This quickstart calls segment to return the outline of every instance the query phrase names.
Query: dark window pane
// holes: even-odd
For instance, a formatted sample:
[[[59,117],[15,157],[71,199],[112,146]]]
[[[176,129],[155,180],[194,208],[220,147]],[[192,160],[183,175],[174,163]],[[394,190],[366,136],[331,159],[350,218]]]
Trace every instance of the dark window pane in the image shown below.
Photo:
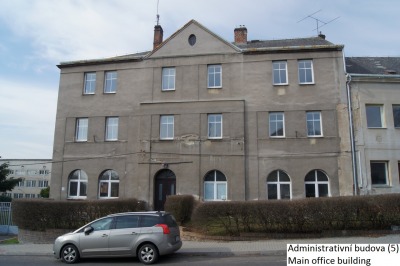
[[[277,182],[278,180],[278,175],[277,177],[278,171],[274,171],[270,173],[267,179],[267,182]]]
[[[69,196],[78,196],[77,193],[78,187],[78,183],[76,182],[70,182],[70,185]]]
[[[328,197],[328,184],[318,184],[318,187],[319,197]]]
[[[159,223],[159,217],[157,216],[142,216],[141,219],[141,227],[151,227]]]
[[[326,175],[321,171],[317,171],[317,181],[328,181],[328,179]]]
[[[119,183],[111,183],[111,197],[118,197],[119,195]]]
[[[371,180],[373,185],[387,184],[387,178],[386,173],[387,175],[386,163],[384,162],[371,162]]]
[[[393,113],[394,125],[396,128],[400,128],[400,105],[396,105],[394,106],[393,107]]]
[[[222,172],[218,171],[214,171],[216,172],[216,181],[226,181],[226,177],[225,176]]]
[[[317,196],[315,194],[315,185],[313,184],[306,184],[305,187],[306,193],[306,197],[313,197]]]
[[[282,182],[290,182],[290,178],[289,177],[285,172],[281,171],[279,173],[279,180]]]
[[[305,178],[305,181],[316,181],[315,178],[315,171],[312,171],[308,173]]]
[[[290,185],[288,184],[281,184],[280,187],[281,199],[290,199]]]
[[[80,182],[80,195],[78,196],[87,196],[86,192],[87,190],[87,184],[84,182]]]
[[[268,199],[277,199],[277,185],[275,184],[268,184]]]
[[[130,215],[128,216],[124,216],[116,217],[116,224],[115,228],[117,229],[132,228],[137,228],[139,225],[139,217],[137,216]]]

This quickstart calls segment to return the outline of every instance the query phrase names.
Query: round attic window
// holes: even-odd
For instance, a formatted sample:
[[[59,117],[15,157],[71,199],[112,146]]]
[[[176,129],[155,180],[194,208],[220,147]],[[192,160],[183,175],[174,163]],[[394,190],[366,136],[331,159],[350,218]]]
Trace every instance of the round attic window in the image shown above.
[[[196,43],[196,36],[193,34],[191,34],[188,39],[188,43],[192,46]]]

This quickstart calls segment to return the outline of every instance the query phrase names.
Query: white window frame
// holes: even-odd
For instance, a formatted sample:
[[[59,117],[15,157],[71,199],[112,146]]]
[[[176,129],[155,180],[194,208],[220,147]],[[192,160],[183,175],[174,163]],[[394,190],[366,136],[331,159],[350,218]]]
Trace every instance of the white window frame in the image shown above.
[[[366,104],[365,110],[366,114],[367,128],[386,128],[385,118],[384,109],[384,105],[382,104]],[[379,108],[380,118],[380,126],[378,126],[370,125],[368,121],[369,121],[368,116],[368,109],[370,108]]]
[[[272,138],[285,138],[285,117],[284,112],[270,112],[269,115],[269,136]],[[272,131],[271,126],[273,124],[275,124],[276,128],[279,123],[282,123],[282,127],[283,133],[282,135],[277,135],[275,136],[271,135]],[[282,115],[282,119],[278,119],[277,115]],[[277,132],[276,130],[275,132]]]
[[[112,94],[116,93],[117,87],[117,71],[106,71],[105,73],[104,92],[106,94]]]
[[[45,188],[49,186],[49,181],[47,180],[39,180],[38,183],[38,187],[43,188]]]
[[[119,121],[119,117],[107,117],[106,120],[106,135],[105,140],[108,141],[117,141],[118,139],[118,133]]]
[[[287,61],[273,61],[273,74],[272,72],[273,78],[273,85],[288,85],[288,76]],[[277,73],[279,77],[279,80],[275,80],[275,73]],[[284,77],[285,78],[285,82],[282,82],[282,78]],[[284,75],[283,73],[284,70]]]
[[[208,114],[208,139],[222,139],[223,135],[223,115],[221,114]],[[212,127],[215,127],[214,134],[211,134],[210,129],[211,131]],[[218,123],[220,125],[220,129],[218,133],[216,129],[217,127]],[[217,120],[212,118],[220,117],[220,121],[215,121]]]
[[[225,181],[216,181],[217,177],[217,170],[214,170],[210,172],[213,172],[214,174],[214,181],[204,181],[204,201],[224,201],[228,199],[228,184],[226,176],[221,172],[221,174],[223,174],[225,178]],[[207,184],[212,184],[213,186],[213,198],[206,198],[207,193],[206,192],[206,188]],[[218,185],[224,185],[226,194],[225,197],[218,198]]]
[[[306,120],[307,136],[310,137],[323,137],[322,117],[322,115],[320,111],[307,111],[306,114]],[[317,125],[319,124],[320,133],[319,135],[315,134],[316,125]],[[312,128],[313,134],[309,134],[309,122],[312,123]],[[314,114],[318,114],[320,118],[316,119],[315,120]],[[308,115],[311,114],[313,115],[312,119],[310,119],[309,120]]]
[[[312,60],[311,60],[299,60],[298,63],[298,78],[299,84],[314,84],[313,62]],[[309,82],[307,79],[308,73],[311,77],[311,79]],[[306,63],[310,63],[310,67],[306,66]],[[304,80],[306,81],[302,81],[302,77]]]
[[[90,95],[95,94],[96,86],[96,72],[86,72],[84,76],[84,94],[86,95]]]
[[[380,186],[388,186],[389,184],[389,165],[388,161],[370,161],[370,167],[371,185],[375,187]],[[380,183],[374,183],[372,177],[372,164],[384,164],[385,170],[385,182],[384,184]]]
[[[88,118],[77,118],[76,121],[76,129],[75,138],[76,142],[86,142],[88,139]]]
[[[207,80],[207,84],[208,88],[222,88],[222,65],[220,64],[214,64],[212,65],[208,65],[207,68],[207,75],[208,79]],[[219,84],[217,84],[216,79],[217,75],[219,78]]]
[[[277,193],[277,200],[278,200],[282,199],[281,190],[281,185],[289,185],[289,193],[290,191],[289,199],[292,199],[292,190],[291,179],[289,175],[285,172],[281,170],[275,170],[268,175],[267,180],[267,193],[268,194],[268,190],[268,185],[276,185]],[[275,172],[277,172],[277,181],[268,181],[268,177]],[[285,173],[288,176],[289,180],[290,181],[281,181],[281,176],[280,178],[281,173]],[[267,195],[268,201],[269,200],[274,200],[268,198],[269,196],[270,195]]]
[[[87,175],[83,170],[79,169],[78,169],[70,173],[68,180],[68,192],[67,197],[70,199],[85,199],[87,198],[88,184],[88,180]],[[77,183],[77,195],[75,196],[71,196],[71,183]],[[80,188],[82,183],[85,183],[86,185],[86,195],[80,195]],[[71,179],[71,174],[72,176],[77,170],[78,172],[78,179]],[[82,178],[82,174],[83,172],[86,177],[87,178]]]
[[[162,91],[174,91],[175,89],[176,74],[176,70],[175,67],[166,67],[162,68]]]
[[[117,172],[113,170],[108,170],[104,172],[103,172],[101,176],[99,178],[99,186],[98,197],[101,199],[119,198],[119,176]],[[118,184],[118,195],[117,197],[113,197],[111,196],[112,184]],[[107,186],[107,196],[101,196],[102,183],[106,184]],[[114,172],[118,179],[112,179],[112,175]],[[100,178],[104,176],[108,177],[108,179],[102,179]]]
[[[393,104],[392,106],[392,110],[394,125],[395,128],[400,128],[400,104]],[[398,120],[399,121],[396,121],[396,117]],[[396,111],[394,110],[397,109]],[[396,116],[397,114],[397,117]]]
[[[173,140],[174,138],[174,116],[172,115],[161,115],[160,118],[160,139],[165,140]],[[170,132],[171,134],[171,135],[169,134]],[[171,129],[171,133],[170,131]]]
[[[315,180],[313,181],[306,181],[304,182],[305,186],[304,185],[305,191],[306,196],[307,194],[306,186],[307,184],[314,185],[315,187],[315,198],[321,197],[320,196],[318,184],[326,184],[328,189],[328,193],[327,197],[331,197],[329,179],[328,175],[324,172],[320,170],[313,170],[309,172],[313,172],[315,176]],[[324,174],[328,180],[326,181],[319,181],[318,178],[318,171]]]

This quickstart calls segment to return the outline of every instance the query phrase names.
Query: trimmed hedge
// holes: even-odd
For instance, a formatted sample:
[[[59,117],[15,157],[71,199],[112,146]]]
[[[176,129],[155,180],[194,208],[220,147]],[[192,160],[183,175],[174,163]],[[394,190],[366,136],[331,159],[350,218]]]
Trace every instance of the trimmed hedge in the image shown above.
[[[165,211],[169,212],[169,213],[173,214],[179,224],[179,225],[183,225],[189,222],[190,222],[193,211],[195,204],[195,200],[193,196],[191,195],[173,195],[167,197],[166,202],[164,206]]]
[[[200,204],[194,211],[192,218],[193,224],[196,229],[204,233],[237,236],[244,232],[275,233],[319,233],[332,230],[385,230],[390,229],[392,225],[400,225],[400,194],[391,194],[387,195],[325,198],[310,198],[290,201],[282,200],[277,201],[217,202],[208,202]]]
[[[12,207],[13,221],[19,228],[34,231],[44,231],[47,229],[76,229],[93,220],[114,213],[125,212],[146,211],[147,207],[146,202],[132,199],[98,200],[70,201],[41,200],[37,199],[21,199],[13,200]]]

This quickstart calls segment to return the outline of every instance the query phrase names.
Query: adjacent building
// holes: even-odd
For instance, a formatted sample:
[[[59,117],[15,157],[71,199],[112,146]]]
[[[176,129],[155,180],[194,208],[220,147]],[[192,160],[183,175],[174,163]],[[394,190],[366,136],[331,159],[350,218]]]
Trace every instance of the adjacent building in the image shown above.
[[[10,171],[8,178],[20,178],[23,180],[16,185],[12,191],[8,191],[4,194],[12,198],[40,198],[40,192],[41,190],[50,186],[51,175],[52,161],[51,159],[0,159],[0,164],[6,163],[10,166],[8,168]]]
[[[154,48],[148,52],[110,58],[59,63],[60,83],[55,133],[51,190],[51,197],[57,199],[90,199],[135,198],[147,201],[152,208],[161,210],[168,194],[191,194],[204,201],[285,199],[347,195],[353,195],[352,171],[343,46],[328,42],[323,35],[307,38],[263,41],[247,39],[247,30],[244,26],[234,29],[232,42],[226,41],[196,21],[192,20],[163,42],[163,28],[157,24],[154,33]]]
[[[358,185],[360,194],[375,194],[396,193],[400,192],[400,83],[400,57],[346,57],[346,67],[348,74],[348,83],[351,94],[353,117],[354,138],[356,155],[356,172],[358,181]]]

